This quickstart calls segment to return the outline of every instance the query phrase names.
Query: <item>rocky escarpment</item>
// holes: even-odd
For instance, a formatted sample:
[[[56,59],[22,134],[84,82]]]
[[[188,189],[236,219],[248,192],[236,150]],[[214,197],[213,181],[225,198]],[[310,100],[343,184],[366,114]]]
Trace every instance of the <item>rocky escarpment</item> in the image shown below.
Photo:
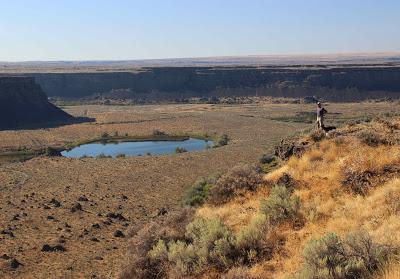
[[[66,73],[31,73],[49,96],[56,96],[66,98],[81,98],[95,95],[102,96],[147,101],[184,101],[189,98],[196,97],[266,96],[299,98],[307,96],[314,96],[331,101],[352,101],[383,98],[400,98],[400,67],[384,65],[346,65],[336,66],[302,66],[238,67],[163,67],[143,68],[137,71],[94,72]]]
[[[46,95],[35,81],[33,77],[0,77],[0,129],[9,129],[23,126],[38,125],[46,123],[62,122],[73,118],[71,116],[49,102]]]

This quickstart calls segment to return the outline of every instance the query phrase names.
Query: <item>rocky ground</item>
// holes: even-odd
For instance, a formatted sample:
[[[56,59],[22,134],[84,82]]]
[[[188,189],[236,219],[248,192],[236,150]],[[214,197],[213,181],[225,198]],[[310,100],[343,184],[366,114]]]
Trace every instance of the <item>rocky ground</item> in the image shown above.
[[[148,135],[156,128],[171,134],[188,133],[228,134],[232,140],[227,146],[199,152],[162,156],[152,156],[112,159],[96,159],[92,158],[78,159],[39,157],[23,162],[1,163],[0,171],[0,278],[114,278],[119,271],[125,257],[128,236],[130,231],[139,228],[153,217],[175,209],[186,190],[198,177],[221,173],[241,162],[255,162],[264,153],[273,153],[273,147],[282,138],[304,129],[311,128],[313,124],[282,119],[278,121],[273,118],[294,115],[300,111],[312,111],[314,107],[309,105],[277,104],[254,104],[246,106],[176,105],[131,107],[87,106],[67,107],[67,111],[73,115],[95,117],[97,122],[71,125],[56,128],[35,130],[7,131],[0,132],[0,150],[11,150],[19,147],[36,148],[63,144],[96,137],[103,132],[137,135]],[[331,104],[327,111],[338,112],[337,117],[344,121],[356,117],[363,117],[366,112],[373,114],[398,110],[398,104],[388,103],[356,104],[361,108],[354,113],[354,104]]]

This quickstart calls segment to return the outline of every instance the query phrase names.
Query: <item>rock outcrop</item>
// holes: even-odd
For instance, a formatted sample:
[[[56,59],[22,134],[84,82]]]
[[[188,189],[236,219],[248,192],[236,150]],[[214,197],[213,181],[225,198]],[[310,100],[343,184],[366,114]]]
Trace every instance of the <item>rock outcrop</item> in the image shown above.
[[[122,98],[146,101],[183,101],[188,98],[195,97],[204,98],[217,97],[252,96],[266,96],[302,98],[308,96],[313,96],[331,101],[355,101],[368,99],[389,98],[400,98],[400,67],[383,65],[368,66],[358,65],[337,65],[335,66],[303,66],[237,67],[162,67],[144,68],[134,71],[127,70],[110,72],[100,72],[58,73],[54,72],[25,74],[34,76],[48,96],[56,96],[66,98],[81,98],[96,95],[105,95],[109,98]]]
[[[59,108],[49,102],[46,95],[42,90],[39,84],[35,83],[34,77],[0,77],[0,129],[11,129],[21,127],[28,127],[32,125],[39,125],[50,123],[57,123],[66,121],[72,119],[72,116],[71,116]]]

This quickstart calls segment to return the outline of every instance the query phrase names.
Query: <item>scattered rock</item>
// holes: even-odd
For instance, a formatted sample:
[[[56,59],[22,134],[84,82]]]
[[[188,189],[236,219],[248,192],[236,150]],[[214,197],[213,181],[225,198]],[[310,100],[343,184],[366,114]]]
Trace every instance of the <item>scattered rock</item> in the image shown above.
[[[90,240],[94,242],[100,242],[96,237],[92,237]]]
[[[78,201],[88,201],[88,198],[85,196],[80,196],[78,199]]]
[[[61,203],[57,200],[53,198],[50,202],[52,204],[53,204],[54,207],[60,207],[61,205]]]
[[[10,230],[2,230],[1,229],[0,234],[8,235],[13,238],[14,237],[15,237],[12,231]]]
[[[104,220],[103,223],[103,224],[108,225],[108,226],[112,224],[111,220],[109,218],[108,220]]]
[[[168,212],[169,211],[165,208],[163,207],[159,209],[158,208],[157,216],[161,216],[167,214]]]
[[[43,252],[47,252],[52,251],[52,247],[50,245],[47,244],[43,245],[43,246],[41,250]]]
[[[103,260],[103,257],[99,256],[97,256],[96,255],[95,260]]]
[[[106,216],[106,217],[119,220],[122,221],[126,221],[127,219],[120,213],[108,213]]]
[[[73,213],[77,211],[82,211],[83,209],[81,204],[77,202],[78,203],[76,203],[72,206],[71,211]]]
[[[59,245],[51,246],[48,244],[44,244],[41,250],[43,252],[64,252],[67,250],[63,247],[65,246]]]
[[[10,267],[13,269],[17,269],[19,266],[24,265],[17,260],[18,259],[13,258],[10,262]]]
[[[116,230],[113,235],[115,236],[113,237],[118,237],[122,238],[125,237],[124,233],[122,231],[118,230]]]
[[[122,200],[128,200],[128,197],[126,195],[122,195],[121,199],[122,197]]]
[[[93,224],[92,223],[92,228],[99,229],[100,229],[100,225],[97,223]]]
[[[10,259],[10,258],[7,254],[3,254],[0,258],[6,260]]]
[[[279,145],[275,147],[275,151],[274,153],[276,157],[282,160],[287,160],[292,156],[301,156],[306,150],[309,146],[309,142],[305,142],[305,141],[298,142],[298,140],[294,139],[289,139],[287,140],[282,140],[280,144],[281,145]]]
[[[50,215],[51,216],[47,216],[47,219],[50,220],[54,220],[55,218],[54,217]]]

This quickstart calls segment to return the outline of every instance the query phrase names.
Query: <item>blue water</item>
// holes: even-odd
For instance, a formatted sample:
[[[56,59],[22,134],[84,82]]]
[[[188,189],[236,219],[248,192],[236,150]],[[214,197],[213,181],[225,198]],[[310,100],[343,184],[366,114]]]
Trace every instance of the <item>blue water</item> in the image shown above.
[[[212,147],[214,142],[191,138],[183,141],[136,141],[130,142],[108,143],[103,144],[101,143],[94,143],[86,144],[75,147],[70,150],[66,150],[61,152],[64,157],[73,158],[79,158],[85,155],[91,157],[95,157],[101,154],[114,157],[119,154],[124,154],[127,156],[136,156],[147,155],[149,152],[151,155],[174,154],[177,147],[186,149],[188,151],[199,151],[207,148],[207,145]]]

